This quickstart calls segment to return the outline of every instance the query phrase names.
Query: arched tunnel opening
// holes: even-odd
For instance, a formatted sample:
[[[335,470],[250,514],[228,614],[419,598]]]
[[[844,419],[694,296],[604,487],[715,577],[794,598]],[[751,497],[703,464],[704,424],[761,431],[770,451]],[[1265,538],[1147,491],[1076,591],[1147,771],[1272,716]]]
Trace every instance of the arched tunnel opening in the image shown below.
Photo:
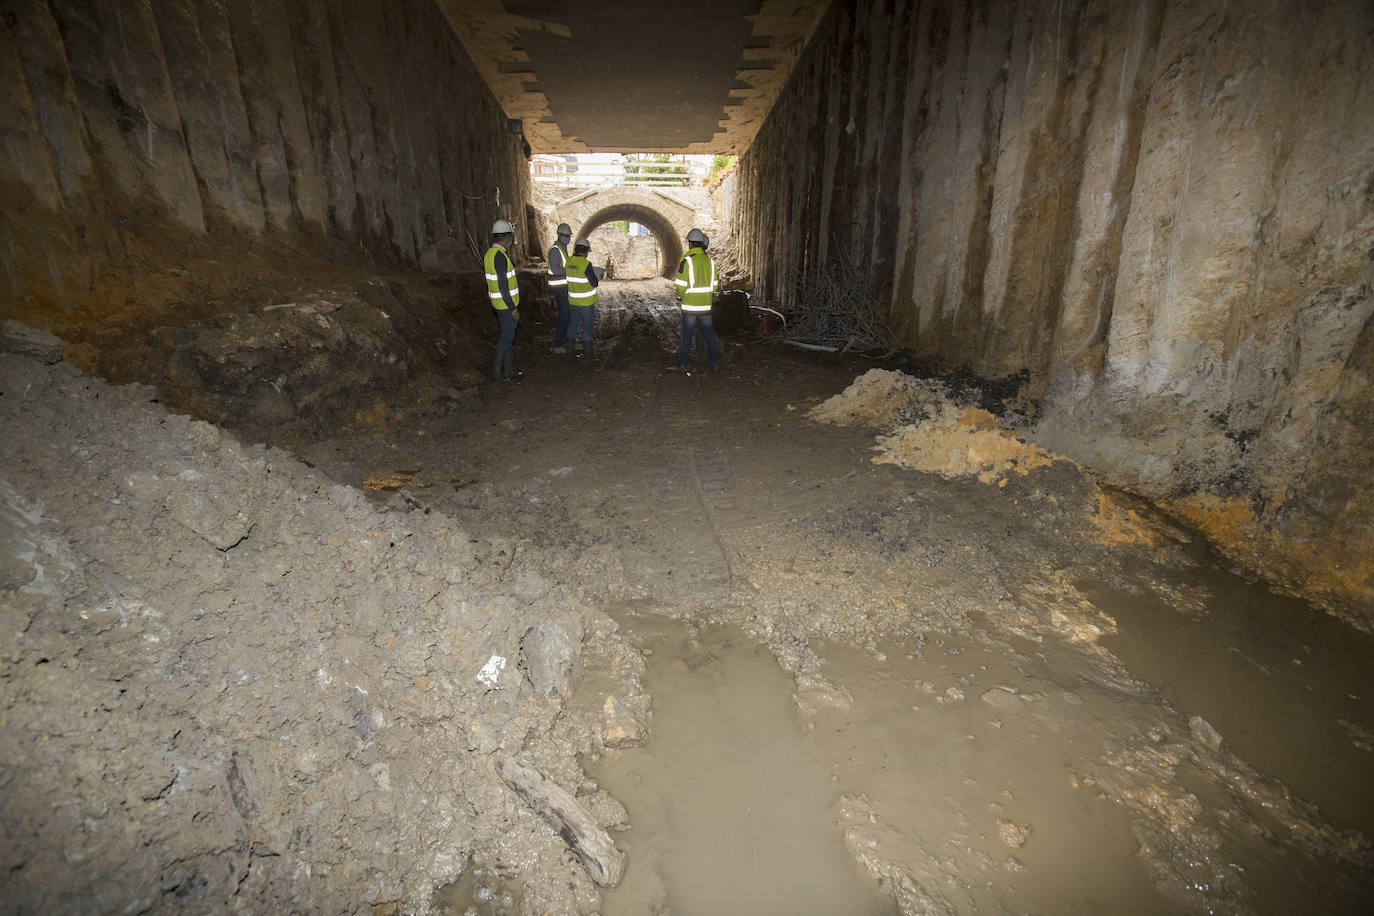
[[[14,911],[548,913],[1374,912],[1374,502],[1367,476],[1374,439],[1374,79],[1374,13],[1367,4],[1077,3],[1041,10],[981,0],[704,0],[684,10],[658,0],[577,8],[535,0],[25,2],[0,14],[4,133],[0,168],[0,895]],[[659,250],[654,271],[602,284],[604,225],[643,225]],[[595,240],[589,264],[552,250],[560,222]]]
[[[655,210],[637,204],[618,204],[601,209],[591,215],[577,232],[580,237],[590,236],[594,230],[618,221],[624,221],[646,227],[657,246],[656,273],[665,277],[671,277],[675,275],[683,253],[683,239],[668,218]]]

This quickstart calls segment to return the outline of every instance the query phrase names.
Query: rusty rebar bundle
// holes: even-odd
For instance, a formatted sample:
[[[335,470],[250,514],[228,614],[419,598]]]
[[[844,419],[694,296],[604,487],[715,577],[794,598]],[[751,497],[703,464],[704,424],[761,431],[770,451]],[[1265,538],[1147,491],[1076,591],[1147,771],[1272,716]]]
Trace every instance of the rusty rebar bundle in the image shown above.
[[[794,292],[791,304],[785,308],[786,326],[780,336],[786,340],[832,348],[841,352],[855,350],[890,355],[899,349],[894,336],[880,320],[880,304],[872,293],[872,271],[869,265],[853,265],[845,258],[836,258],[819,269],[793,271],[790,284]]]

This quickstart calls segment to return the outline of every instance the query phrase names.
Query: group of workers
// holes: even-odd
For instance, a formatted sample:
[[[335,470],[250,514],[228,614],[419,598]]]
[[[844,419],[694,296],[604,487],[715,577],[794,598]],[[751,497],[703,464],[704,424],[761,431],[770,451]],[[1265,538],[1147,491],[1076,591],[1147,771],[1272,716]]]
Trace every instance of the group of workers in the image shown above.
[[[594,362],[594,310],[599,298],[598,289],[600,276],[589,260],[591,245],[587,238],[579,238],[573,247],[574,253],[570,258],[567,250],[572,231],[568,223],[560,223],[556,231],[557,239],[548,252],[547,269],[547,284],[556,304],[556,315],[553,353],[566,354],[572,359],[576,358],[576,341],[580,330],[583,342],[584,356],[589,362]]]
[[[567,248],[573,232],[568,224],[562,223],[556,228],[557,239],[548,251],[547,284],[557,307],[553,352],[577,359],[576,342],[580,333],[583,344],[583,359],[589,364],[596,362],[594,322],[601,273],[589,262],[590,240],[578,237],[570,256]],[[676,369],[686,369],[695,334],[699,328],[705,338],[709,363],[714,372],[719,362],[719,349],[711,319],[711,303],[718,286],[715,264],[706,251],[708,239],[699,228],[692,228],[686,235],[688,250],[679,264],[674,289],[681,310],[682,332]],[[515,364],[514,343],[519,317],[520,293],[511,249],[514,243],[514,227],[507,220],[497,220],[492,227],[491,244],[483,259],[488,295],[501,327],[490,374],[493,381],[509,381],[523,374]]]

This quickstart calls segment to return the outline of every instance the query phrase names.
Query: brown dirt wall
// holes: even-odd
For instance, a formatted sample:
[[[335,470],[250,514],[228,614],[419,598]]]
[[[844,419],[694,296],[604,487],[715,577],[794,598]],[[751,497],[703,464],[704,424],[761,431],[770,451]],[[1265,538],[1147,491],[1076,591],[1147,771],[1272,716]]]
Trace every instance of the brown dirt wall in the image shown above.
[[[1366,3],[1284,4],[1258,12],[1217,2],[1044,5],[991,1],[972,4],[851,2],[832,7],[737,173],[730,264],[754,280],[756,297],[792,311],[805,299],[806,281],[837,259],[864,266],[888,327],[919,361],[993,378],[1029,372],[1026,395],[1041,402],[1037,440],[1126,487],[1172,505],[1236,558],[1368,625],[1374,598],[1374,503],[1364,479],[1374,438],[1369,409],[1368,342],[1374,305],[1374,123],[1363,114],[1373,106],[1374,14]]]
[[[15,0],[0,15],[0,82],[8,154],[0,162],[0,315],[51,327],[74,311],[107,308],[107,283],[122,274],[160,273],[217,248],[247,258],[254,244],[289,253],[310,242],[309,254],[345,253],[350,259],[416,264],[442,247],[446,267],[475,269],[491,221],[501,216],[521,222],[530,194],[520,137],[508,132],[505,116],[434,4],[419,0],[377,4],[324,0],[230,3],[202,0],[101,4]]]

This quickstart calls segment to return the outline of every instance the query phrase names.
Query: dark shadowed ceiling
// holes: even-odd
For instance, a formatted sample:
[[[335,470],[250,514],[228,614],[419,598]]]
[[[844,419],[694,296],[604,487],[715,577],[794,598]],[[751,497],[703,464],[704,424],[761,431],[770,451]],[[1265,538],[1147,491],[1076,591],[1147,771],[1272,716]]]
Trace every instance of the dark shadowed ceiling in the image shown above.
[[[541,0],[436,0],[511,118],[520,119],[534,152],[551,153],[598,150],[742,153],[771,108],[828,0],[698,0],[688,3],[659,0],[618,0],[582,4]]]

